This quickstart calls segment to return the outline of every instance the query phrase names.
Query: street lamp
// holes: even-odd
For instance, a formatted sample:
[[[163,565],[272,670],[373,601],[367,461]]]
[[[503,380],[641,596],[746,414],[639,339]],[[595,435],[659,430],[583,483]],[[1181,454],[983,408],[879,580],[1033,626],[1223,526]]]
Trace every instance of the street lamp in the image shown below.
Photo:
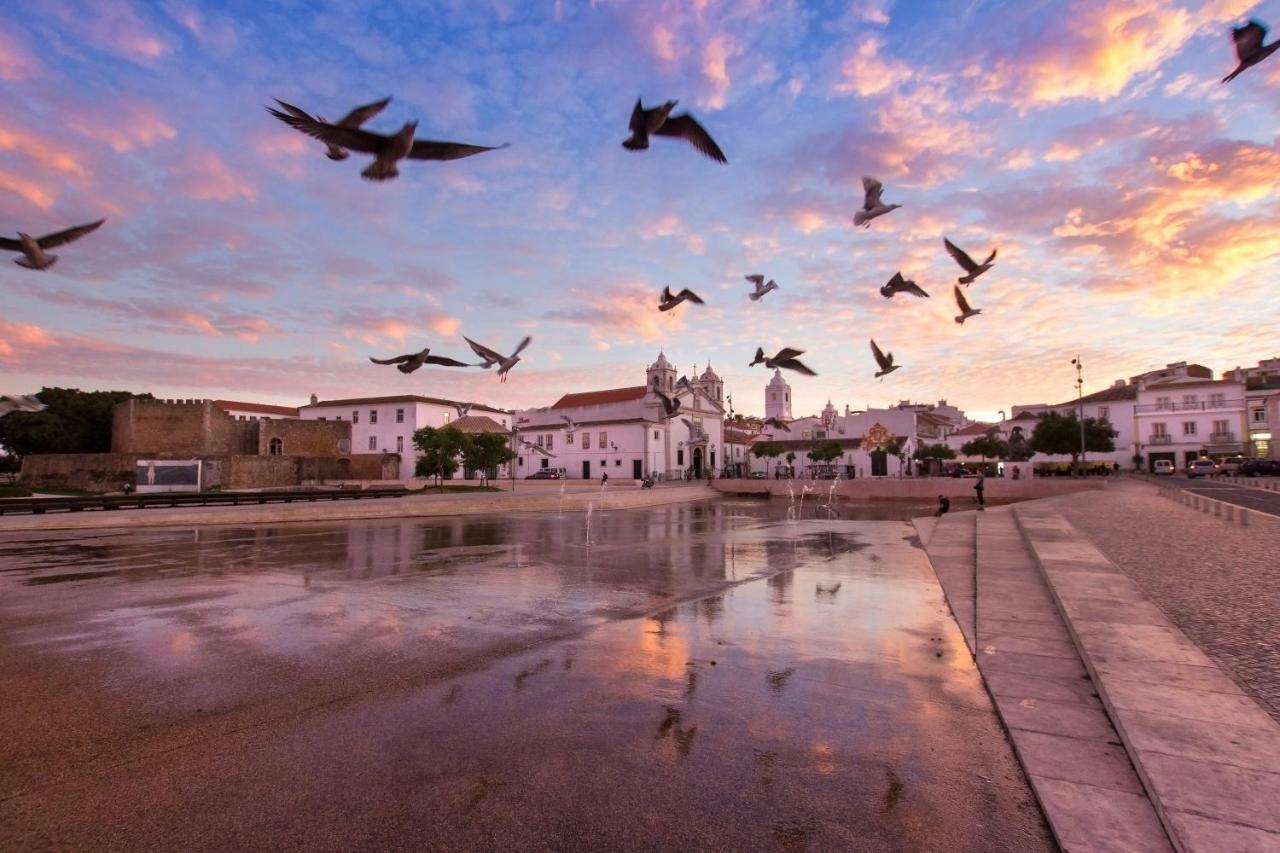
[[[1078,396],[1079,419],[1080,433],[1079,475],[1084,477],[1085,467],[1086,443],[1085,436],[1085,421],[1082,394],[1083,383],[1082,376],[1082,361],[1078,354],[1071,362],[1074,366],[1077,374],[1076,385]]]

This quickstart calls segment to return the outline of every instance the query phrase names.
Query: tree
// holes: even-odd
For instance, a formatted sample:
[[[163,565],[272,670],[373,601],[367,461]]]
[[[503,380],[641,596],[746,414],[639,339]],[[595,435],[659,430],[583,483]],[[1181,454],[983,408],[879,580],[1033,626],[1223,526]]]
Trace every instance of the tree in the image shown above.
[[[458,457],[462,452],[467,443],[467,437],[454,427],[423,427],[413,433],[413,443],[421,455],[416,462],[415,477],[435,477],[438,486],[443,478],[450,477],[458,468]]]
[[[487,481],[489,471],[499,465],[510,461],[515,455],[508,446],[508,439],[504,434],[494,433],[480,433],[466,436],[462,452],[463,463],[468,469],[481,472],[481,482]]]
[[[921,444],[912,455],[914,459],[925,464],[926,469],[931,473],[944,460],[953,460],[956,455],[955,451],[949,446],[945,444]]]
[[[1052,411],[1041,415],[1028,445],[1034,452],[1049,455],[1070,455],[1073,467],[1079,463],[1081,425],[1074,413],[1065,416]],[[1117,434],[1106,419],[1085,418],[1084,427],[1086,452],[1114,452],[1114,438]]]
[[[0,444],[19,457],[32,454],[67,453],[108,453],[111,449],[113,410],[116,405],[131,398],[152,399],[151,394],[136,394],[126,391],[104,391],[84,392],[77,389],[45,388],[35,396],[48,407],[40,412],[14,412],[0,419]]]
[[[757,441],[751,448],[752,455],[759,459],[767,458],[771,460],[781,455],[785,449],[779,442]]]
[[[892,440],[885,444],[883,448],[884,452],[896,458],[899,463],[899,478],[901,478],[903,465],[905,461],[904,448],[906,443],[904,438],[895,436]]]
[[[979,456],[984,463],[988,457],[1002,459],[1007,458],[1010,452],[1008,443],[993,434],[979,437],[965,443],[961,448],[961,453],[967,456]]]
[[[812,461],[817,462],[829,462],[843,455],[843,449],[837,441],[828,441],[817,445],[805,455]]]

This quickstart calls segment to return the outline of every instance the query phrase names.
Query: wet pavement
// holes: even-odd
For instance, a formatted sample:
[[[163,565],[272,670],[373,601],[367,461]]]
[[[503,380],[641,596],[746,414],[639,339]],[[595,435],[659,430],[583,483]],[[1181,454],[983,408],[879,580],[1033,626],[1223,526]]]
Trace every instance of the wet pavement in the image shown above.
[[[0,536],[0,849],[875,850],[1051,850],[1053,844],[910,524],[900,520],[785,521],[778,503],[729,500],[593,514],[589,549],[582,513],[84,534]],[[920,508],[895,507],[862,514],[905,519]]]

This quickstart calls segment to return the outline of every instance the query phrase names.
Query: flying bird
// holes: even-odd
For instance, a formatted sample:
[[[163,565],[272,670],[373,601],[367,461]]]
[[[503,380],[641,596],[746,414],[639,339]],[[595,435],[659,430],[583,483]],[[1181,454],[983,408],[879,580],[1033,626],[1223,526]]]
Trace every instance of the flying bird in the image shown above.
[[[681,403],[679,399],[670,397],[655,389],[654,393],[658,396],[663,407],[664,413],[662,420],[669,420],[677,414],[681,407]]]
[[[355,108],[334,125],[343,128],[358,129],[384,109],[392,98],[388,97],[381,100]],[[323,116],[318,116],[313,117],[297,107],[277,99],[277,103],[286,111],[297,118],[323,123],[327,123]],[[339,161],[347,159],[349,154],[345,149],[330,142],[326,142],[326,155],[330,160]]]
[[[0,250],[12,251],[21,253],[21,257],[15,258],[14,262],[22,267],[35,270],[46,270],[57,262],[57,255],[46,254],[46,250],[70,243],[94,231],[104,223],[104,219],[35,238],[23,232],[18,232],[18,240],[0,237]]]
[[[569,433],[573,433],[577,431],[577,425],[569,415],[560,415],[561,419],[566,423],[566,431]]]
[[[420,139],[415,139],[417,121],[407,122],[393,135],[384,135],[352,127],[346,127],[326,123],[285,102],[277,101],[285,112],[268,107],[268,112],[283,122],[308,135],[339,148],[371,154],[376,158],[361,174],[367,179],[377,181],[391,180],[399,175],[398,162],[404,159],[444,161],[458,159],[493,150],[508,147],[507,143],[497,146],[485,146]]]
[[[981,309],[972,309],[958,285],[954,285],[953,288],[956,302],[961,314],[954,318],[957,324],[963,324],[966,319],[978,315],[982,313]]]
[[[764,418],[763,425],[786,432],[791,432],[787,423],[780,419],[775,417]]]
[[[774,356],[766,358],[762,348],[757,348],[755,358],[748,366],[764,363],[769,368],[778,368],[792,370],[810,376],[817,376],[816,372],[811,369],[797,359],[805,351],[788,348],[781,349]]]
[[[372,363],[383,365],[396,365],[398,370],[405,374],[412,373],[427,364],[449,367],[467,367],[472,365],[446,357],[430,355],[430,348],[425,348],[420,352],[402,355],[386,359],[368,358]]]
[[[456,414],[459,419],[467,417],[474,403],[466,402],[468,403],[455,403],[454,406]]]
[[[690,114],[684,113],[672,116],[671,112],[678,102],[674,100],[649,110],[643,109],[642,102],[638,99],[632,113],[629,126],[632,135],[622,143],[625,148],[635,151],[648,149],[650,135],[663,136],[684,139],[704,155],[720,163],[727,163],[727,159],[719,147],[706,130]]]
[[[696,304],[704,304],[704,300],[698,296],[688,288],[683,289],[678,293],[673,296],[669,287],[664,286],[658,307],[660,311],[665,312],[671,310],[683,302],[687,301]]]
[[[973,282],[978,277],[992,267],[998,250],[994,249],[982,264],[975,263],[971,257],[944,237],[944,245],[948,253],[968,274],[959,278],[958,282],[967,285]]]
[[[883,185],[878,180],[865,175],[862,180],[865,195],[863,207],[853,216],[853,225],[868,228],[872,220],[902,206],[898,204],[885,205],[881,200]]]
[[[482,358],[483,362],[480,366],[487,369],[495,365],[499,368],[497,372],[501,382],[505,382],[509,371],[521,360],[519,355],[531,342],[531,337],[526,336],[518,345],[510,356],[505,356],[498,352],[475,342],[464,336],[464,339],[478,356]]]
[[[556,458],[555,454],[550,452],[543,447],[532,442],[526,439],[519,439],[522,446],[531,451],[551,458]]]
[[[880,294],[886,298],[891,298],[898,293],[908,293],[921,298],[929,298],[929,294],[916,284],[915,280],[905,280],[899,270],[885,285],[880,288]]]
[[[1228,83],[1245,70],[1260,63],[1280,48],[1280,39],[1264,46],[1263,41],[1267,33],[1267,27],[1256,19],[1251,19],[1245,26],[1233,28],[1232,33],[1239,63],[1236,69],[1223,79],[1221,83]]]
[[[48,407],[34,395],[16,395],[12,396],[0,396],[0,418],[13,412],[36,413],[44,410]]]
[[[772,279],[765,283],[764,276],[759,274],[754,274],[743,277],[754,285],[754,291],[748,294],[749,298],[753,301],[759,301],[766,293],[779,289],[779,285]]]
[[[899,368],[901,366],[893,364],[893,357],[892,353],[887,354],[881,351],[874,340],[871,338],[870,345],[874,357],[880,369],[875,374],[875,378],[881,378],[891,372]]]

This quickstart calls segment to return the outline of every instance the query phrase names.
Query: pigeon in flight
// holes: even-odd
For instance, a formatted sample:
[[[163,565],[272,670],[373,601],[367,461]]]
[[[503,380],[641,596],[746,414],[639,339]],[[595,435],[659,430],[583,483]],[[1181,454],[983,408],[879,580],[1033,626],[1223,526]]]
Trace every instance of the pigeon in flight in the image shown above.
[[[678,293],[673,296],[669,287],[664,286],[659,304],[659,310],[663,312],[669,311],[683,302],[687,301],[696,304],[704,304],[704,300],[687,288],[683,289]]]
[[[355,108],[336,123],[337,127],[352,129],[358,129],[384,109],[392,98],[388,97],[381,100]],[[277,99],[277,104],[296,118],[322,123],[327,123],[323,116],[318,116],[313,117],[297,107]],[[330,142],[326,142],[326,156],[333,161],[340,161],[349,158],[349,153],[341,147]]]
[[[455,403],[454,406],[455,411],[459,419],[467,417],[474,403],[466,402],[468,403]]]
[[[956,302],[961,314],[954,318],[957,324],[963,324],[966,319],[982,313],[981,309],[972,309],[967,301],[958,285],[954,285],[953,288]]]
[[[679,399],[670,397],[655,389],[654,393],[657,395],[663,407],[664,413],[662,420],[669,420],[677,414],[681,407],[681,403]]]
[[[33,395],[16,395],[12,396],[0,396],[0,417],[16,412],[35,413],[44,410],[48,407]]]
[[[800,362],[798,358],[805,351],[786,348],[779,350],[776,355],[766,358],[762,348],[758,348],[754,359],[748,366],[764,363],[769,368],[776,368],[792,370],[810,376],[817,376],[816,372]]]
[[[45,250],[68,244],[94,231],[104,223],[105,219],[35,238],[19,231],[17,240],[0,237],[0,250],[19,252],[22,256],[14,259],[15,263],[25,268],[36,270],[46,270],[57,262],[57,255],[46,254]]]
[[[862,181],[865,194],[864,203],[861,209],[854,214],[853,221],[854,225],[868,228],[872,220],[902,206],[898,204],[885,205],[881,200],[883,185],[877,180],[868,176],[864,176]]]
[[[671,137],[684,139],[704,155],[720,163],[727,163],[727,159],[717,144],[702,126],[690,114],[682,113],[672,117],[671,112],[678,102],[674,100],[646,111],[638,98],[628,125],[632,135],[622,143],[625,148],[635,151],[648,149],[650,135]]]
[[[898,293],[908,293],[921,298],[929,298],[929,294],[916,284],[915,280],[905,280],[899,270],[885,285],[880,288],[880,294],[886,298],[891,298]]]
[[[994,249],[982,264],[975,263],[970,256],[944,237],[944,245],[949,255],[966,271],[966,275],[958,279],[959,283],[967,285],[973,282],[978,277],[992,267],[998,250]]]
[[[578,428],[577,425],[569,415],[560,415],[561,419],[566,423],[566,430],[568,433],[572,433],[576,432]]]
[[[754,274],[743,277],[754,285],[754,291],[748,294],[749,298],[753,301],[759,301],[766,293],[779,289],[779,285],[772,279],[765,283],[764,276],[759,274]]]
[[[406,122],[398,132],[388,136],[360,129],[324,123],[291,105],[278,101],[285,112],[268,107],[270,113],[283,122],[308,135],[340,148],[374,155],[374,161],[360,174],[368,180],[381,181],[393,179],[399,175],[398,164],[401,159],[430,160],[454,160],[509,146],[482,146],[451,142],[415,139],[417,121]]]
[[[775,417],[764,418],[763,425],[775,429],[787,432],[791,431],[786,423],[780,419]]]
[[[1232,34],[1239,62],[1237,68],[1221,81],[1228,83],[1245,70],[1260,63],[1280,48],[1280,39],[1268,45],[1262,45],[1268,30],[1266,26],[1256,19],[1252,19],[1245,26],[1233,28]]]
[[[881,378],[891,372],[899,368],[901,366],[893,364],[893,357],[892,353],[887,354],[881,351],[874,340],[875,339],[871,339],[870,344],[873,355],[880,369],[875,374],[875,378]]]
[[[446,357],[430,355],[430,348],[424,348],[421,352],[402,355],[386,359],[368,358],[372,363],[383,365],[396,365],[398,370],[405,374],[412,373],[427,364],[449,367],[467,367],[471,365]]]
[[[690,439],[694,438],[696,433],[695,425],[692,420],[686,418],[682,418],[682,422],[687,428]]]
[[[531,342],[531,337],[526,336],[518,345],[510,356],[505,356],[498,352],[475,342],[464,336],[465,340],[476,354],[484,360],[480,366],[487,369],[495,365],[499,368],[497,372],[501,382],[505,382],[509,371],[521,360],[519,355]]]
[[[530,451],[551,458],[556,458],[556,455],[547,450],[543,447],[532,442],[526,439],[520,439],[521,445]]]

